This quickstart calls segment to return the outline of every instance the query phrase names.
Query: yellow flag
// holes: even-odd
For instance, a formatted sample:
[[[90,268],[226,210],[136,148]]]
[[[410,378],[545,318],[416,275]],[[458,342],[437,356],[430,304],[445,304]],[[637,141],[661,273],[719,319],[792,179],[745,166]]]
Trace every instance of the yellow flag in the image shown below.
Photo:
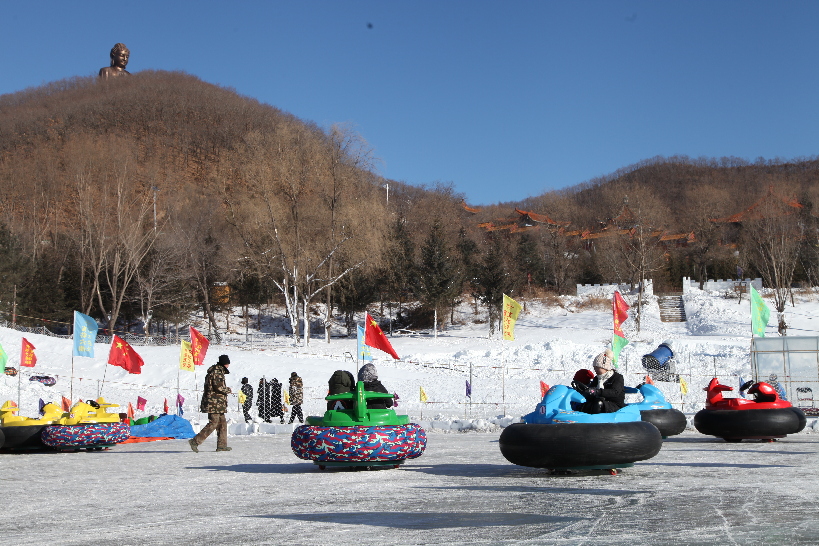
[[[194,361],[190,342],[181,339],[180,365],[180,369],[183,370],[193,372],[194,370]]]
[[[428,402],[428,398],[423,388],[424,387],[420,387],[420,401],[424,403]]]
[[[289,393],[286,389],[283,393],[284,397],[284,403],[286,404],[290,404],[290,400]]]
[[[238,399],[240,404],[244,404],[246,400],[247,397],[244,392],[240,392],[239,395]]]
[[[687,383],[682,376],[679,376],[679,380],[681,393],[683,395],[687,395],[689,391],[689,388]]]
[[[506,340],[514,340],[514,327],[519,314],[522,308],[516,301],[504,294],[503,299],[502,327],[503,339]]]

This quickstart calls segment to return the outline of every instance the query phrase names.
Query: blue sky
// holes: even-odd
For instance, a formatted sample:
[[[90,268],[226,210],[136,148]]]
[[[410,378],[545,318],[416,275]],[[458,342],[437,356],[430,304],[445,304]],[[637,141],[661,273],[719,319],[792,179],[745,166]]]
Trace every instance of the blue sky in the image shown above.
[[[450,183],[474,205],[518,200],[554,189],[569,187],[654,156],[724,157],[791,159],[818,155],[819,89],[819,2],[691,1],[485,1],[481,0],[393,1],[208,1],[70,2],[47,0],[39,2],[0,1],[0,95],[72,76],[92,75],[109,62],[108,51],[118,41],[131,49],[129,72],[151,69],[182,70],[328,128],[332,123],[348,123],[370,143],[381,175],[412,184]]]

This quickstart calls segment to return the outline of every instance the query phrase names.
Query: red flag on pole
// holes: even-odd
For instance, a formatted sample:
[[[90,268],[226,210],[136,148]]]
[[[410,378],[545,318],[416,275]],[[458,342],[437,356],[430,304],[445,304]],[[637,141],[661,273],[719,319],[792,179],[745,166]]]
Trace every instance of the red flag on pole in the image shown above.
[[[147,400],[143,398],[140,396],[138,396],[137,401],[137,409],[144,412],[147,401]]]
[[[131,403],[129,402],[128,406],[127,415],[129,419],[134,419],[134,409]]]
[[[650,375],[646,375],[644,379],[646,379],[643,381],[647,384],[655,385]]]
[[[167,398],[165,398],[164,401],[163,409],[165,414],[168,414],[169,408],[167,400]]]
[[[22,342],[21,367],[34,367],[36,363],[36,357],[34,353],[35,348],[26,338],[22,338]]]
[[[400,359],[386,336],[373,318],[367,312],[366,316],[365,337],[365,344],[369,346],[380,350],[389,354],[395,359]]]
[[[132,374],[141,374],[141,368],[144,364],[142,359],[126,341],[115,335],[114,334],[108,360],[109,364],[123,368]]]
[[[206,353],[209,347],[209,343],[208,339],[194,328],[190,326],[191,349],[195,366],[196,365],[203,365]]]
[[[62,410],[66,412],[70,411],[71,406],[71,402],[70,399],[66,398],[67,397],[62,396],[62,402],[61,407],[62,405]]]
[[[618,291],[615,291],[612,303],[614,327],[614,334],[622,338],[626,338],[621,327],[622,323],[628,319],[628,314],[629,306]]]
[[[540,384],[541,397],[545,397],[545,396],[549,389],[549,385],[544,382],[541,379]]]

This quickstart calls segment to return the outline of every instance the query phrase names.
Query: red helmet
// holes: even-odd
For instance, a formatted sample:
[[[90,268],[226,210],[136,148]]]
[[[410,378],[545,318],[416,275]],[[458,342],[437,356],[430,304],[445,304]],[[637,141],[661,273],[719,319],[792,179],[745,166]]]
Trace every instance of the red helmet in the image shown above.
[[[573,381],[584,384],[584,385],[588,385],[595,376],[591,370],[585,369],[581,369],[576,372],[574,376]]]
[[[778,398],[777,392],[773,386],[764,382],[760,382],[755,384],[748,389],[748,394],[754,394],[757,401],[774,401]]]

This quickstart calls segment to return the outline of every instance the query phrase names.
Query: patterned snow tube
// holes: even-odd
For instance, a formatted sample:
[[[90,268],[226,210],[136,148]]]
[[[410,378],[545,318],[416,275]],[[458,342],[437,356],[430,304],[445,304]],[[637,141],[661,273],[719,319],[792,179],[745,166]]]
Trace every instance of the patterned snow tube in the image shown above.
[[[422,454],[426,446],[426,434],[423,428],[413,423],[404,425],[330,427],[303,425],[294,430],[291,439],[292,451],[301,459],[323,462],[358,462],[401,461],[418,457]]]
[[[739,441],[743,439],[765,439],[780,438],[790,434],[800,432],[806,426],[806,418],[804,414],[799,408],[789,407],[785,408],[737,410],[718,410],[703,409],[694,416],[694,426],[702,434],[720,437],[728,441]]]
[[[2,448],[9,449],[29,449],[42,448],[41,432],[48,425],[32,425],[28,426],[12,426],[2,427],[0,431],[6,440],[0,442]]]
[[[89,447],[101,445],[107,445],[119,443],[128,439],[130,435],[130,426],[125,423],[91,423],[75,425],[48,425],[41,433],[42,442],[47,446],[57,448]]]
[[[38,376],[31,376],[28,381],[36,381],[41,383],[46,386],[52,386],[56,384],[56,378],[49,376],[42,376],[36,375]]]
[[[642,421],[649,422],[658,428],[663,438],[670,436],[677,435],[683,432],[687,425],[687,420],[684,413],[674,408],[669,409],[641,410],[641,417]]]
[[[659,453],[663,442],[659,431],[653,424],[643,421],[616,423],[525,424],[517,423],[506,427],[498,440],[502,455],[511,463],[522,466],[552,469],[565,469],[609,465],[621,465],[652,458]]]

